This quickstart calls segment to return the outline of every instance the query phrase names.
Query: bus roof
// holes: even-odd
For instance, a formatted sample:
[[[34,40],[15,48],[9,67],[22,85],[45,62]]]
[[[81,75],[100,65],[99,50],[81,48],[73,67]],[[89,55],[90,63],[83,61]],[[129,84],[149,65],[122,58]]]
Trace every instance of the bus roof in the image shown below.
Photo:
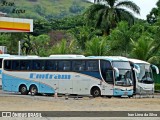
[[[87,56],[90,58],[94,58],[105,59],[111,61],[129,61],[128,58],[120,56]]]
[[[8,54],[0,54],[0,58],[10,57],[12,55]]]
[[[86,57],[83,55],[79,55],[70,54],[66,55],[51,55],[48,57],[57,58],[79,58],[84,57],[82,58]]]
[[[20,58],[27,58],[25,57],[30,58],[38,58],[40,56],[32,55],[24,56],[16,55],[4,54],[0,54],[0,58],[15,58],[13,57]]]
[[[28,59],[41,60],[50,60],[55,59],[55,60],[59,59],[66,60],[72,60],[70,59],[77,60],[75,59],[80,60],[78,59],[83,60],[88,60],[86,59],[91,60],[95,60],[99,59],[103,60],[107,60],[111,62],[114,61],[124,61],[128,62],[129,60],[127,58],[119,56],[96,56],[82,57],[83,56],[79,57],[69,57],[65,56],[67,57],[63,57],[57,56],[59,57],[54,56],[56,57],[14,57],[10,58],[12,57],[6,58],[4,59],[8,59],[17,60],[15,59],[24,60],[28,60],[26,59],[30,60]]]
[[[55,60],[59,59],[64,60],[77,60],[75,59],[80,60],[78,59],[82,60],[93,59],[91,60],[95,59],[94,60],[99,58],[90,58],[84,57],[82,58],[78,57],[80,58],[76,58],[62,57],[8,57],[3,59],[8,60],[33,60],[31,59],[38,60]]]
[[[141,64],[139,63],[144,64],[151,64],[147,62],[142,60],[136,59],[129,59],[129,61],[134,63],[138,63]]]

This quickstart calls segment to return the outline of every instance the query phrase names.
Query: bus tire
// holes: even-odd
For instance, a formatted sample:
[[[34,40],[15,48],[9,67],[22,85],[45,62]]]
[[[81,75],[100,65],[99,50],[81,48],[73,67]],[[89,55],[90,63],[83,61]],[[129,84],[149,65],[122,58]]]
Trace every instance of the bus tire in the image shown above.
[[[100,89],[97,87],[93,87],[91,90],[91,95],[94,97],[99,97],[101,94]]]
[[[132,98],[133,96],[134,95],[130,95],[129,97],[128,95],[128,98]]]
[[[38,94],[38,90],[36,85],[31,85],[30,87],[30,91],[31,95],[35,95]]]
[[[111,96],[107,96],[105,97],[112,98],[112,96]]]
[[[26,85],[21,85],[19,88],[19,92],[23,95],[27,95],[28,93],[28,91]]]

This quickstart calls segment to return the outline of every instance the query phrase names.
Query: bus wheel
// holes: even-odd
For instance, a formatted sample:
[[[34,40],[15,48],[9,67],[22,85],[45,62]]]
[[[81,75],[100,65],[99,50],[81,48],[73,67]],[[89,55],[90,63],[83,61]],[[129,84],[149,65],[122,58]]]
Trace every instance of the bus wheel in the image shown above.
[[[130,95],[129,97],[128,95],[128,98],[132,98],[133,96],[134,95]]]
[[[27,87],[25,85],[21,85],[19,89],[20,93],[23,95],[27,95],[28,94]]]
[[[93,97],[99,97],[101,95],[100,90],[98,87],[94,87],[93,89],[92,87],[91,94]]]
[[[112,96],[111,96],[107,96],[105,97],[112,98]]]
[[[31,95],[36,95],[38,92],[37,86],[35,85],[31,85],[30,87],[30,91]]]

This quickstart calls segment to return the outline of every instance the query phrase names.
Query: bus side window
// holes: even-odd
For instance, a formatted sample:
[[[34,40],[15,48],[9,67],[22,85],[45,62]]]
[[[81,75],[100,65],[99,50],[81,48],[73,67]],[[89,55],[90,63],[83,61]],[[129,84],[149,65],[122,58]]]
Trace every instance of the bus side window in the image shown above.
[[[99,70],[98,67],[98,61],[92,60],[88,60],[90,61],[86,61],[86,66],[88,71],[98,71]]]
[[[33,60],[33,64],[32,62],[33,66],[32,70],[45,70],[45,66],[44,68],[45,64],[44,66],[45,61],[43,60]]]
[[[59,61],[58,66],[58,70],[61,71],[67,71],[71,70],[71,61]]]
[[[85,69],[85,61],[76,60],[78,61],[73,61],[72,63],[72,67],[73,71],[84,71]]]
[[[31,60],[22,60],[24,61],[20,60],[20,70],[30,70],[31,66],[30,68],[31,64]]]
[[[11,60],[5,60],[4,63],[4,69],[7,70],[11,70]]]
[[[18,60],[13,60],[12,63],[12,70],[20,70],[20,61]]]
[[[50,60],[46,60],[45,64],[46,62],[45,66],[45,70],[56,70],[56,61]]]

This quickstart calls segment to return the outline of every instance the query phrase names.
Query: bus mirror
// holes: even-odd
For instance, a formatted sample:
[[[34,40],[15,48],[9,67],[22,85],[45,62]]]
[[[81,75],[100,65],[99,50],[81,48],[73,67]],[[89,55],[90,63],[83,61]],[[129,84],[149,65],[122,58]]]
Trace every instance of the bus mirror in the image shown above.
[[[136,64],[134,64],[134,66],[133,70],[137,72],[135,73],[140,73],[140,66]]]
[[[118,68],[114,67],[115,72],[115,76],[118,77],[119,77],[119,72]]]
[[[141,72],[137,69],[135,68],[134,68],[133,69],[137,74]]]
[[[153,65],[151,65],[151,68],[156,70],[156,73],[159,74],[159,68],[157,66]]]

